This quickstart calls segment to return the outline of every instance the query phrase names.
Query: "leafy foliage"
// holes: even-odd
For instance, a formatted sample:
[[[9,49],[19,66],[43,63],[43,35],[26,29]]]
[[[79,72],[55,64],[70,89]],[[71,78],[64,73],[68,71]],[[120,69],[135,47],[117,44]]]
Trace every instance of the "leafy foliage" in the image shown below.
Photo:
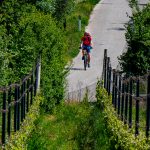
[[[120,62],[123,72],[125,72],[128,74],[137,75],[141,75],[145,74],[148,70],[150,70],[150,28],[150,4],[148,4],[143,10],[139,10],[139,9],[135,12],[134,12],[132,17],[126,28],[127,29],[126,38],[128,46],[128,50],[119,57]]]
[[[131,10],[137,11],[135,10],[139,10],[138,1],[139,0],[127,0],[129,1],[129,6],[133,9]]]
[[[52,15],[55,11],[55,0],[38,0],[36,4],[36,7],[40,10],[46,13],[51,13]]]
[[[69,13],[72,12],[73,9],[75,5],[75,0],[38,0],[36,4],[37,8],[46,13],[48,13],[52,15],[59,23],[64,22],[64,20]]]
[[[58,21],[62,21],[66,18],[66,14],[67,16],[71,11],[72,13],[72,9],[73,9],[75,5],[73,4],[75,4],[74,0],[56,0],[55,3],[55,13],[54,11],[53,15]]]
[[[27,74],[32,68],[39,54],[41,54],[42,58],[41,82],[42,88],[43,93],[45,100],[43,104],[44,108],[48,111],[57,103],[63,99],[64,89],[64,81],[65,77],[64,66],[66,65],[66,61],[67,41],[61,30],[57,27],[55,22],[49,13],[42,12],[37,10],[35,4],[36,1],[28,1],[28,2],[16,0],[12,1],[8,0],[1,3],[0,16],[0,37],[1,41],[0,50],[0,63],[1,67],[0,72],[0,76],[2,80],[0,81],[0,85],[7,85],[10,81],[15,82],[19,80]]]
[[[1,38],[2,47],[0,47],[1,54],[4,54],[2,60],[1,67],[2,69],[5,65],[5,69],[0,71],[4,77],[5,79],[6,77],[7,81],[2,80],[0,84],[1,85],[5,85],[9,82],[15,82],[21,78],[30,71],[32,66],[35,61],[37,56],[38,50],[34,48],[35,39],[33,38],[34,34],[33,30],[28,26],[28,22],[25,22],[27,16],[29,16],[31,12],[34,12],[35,10],[32,6],[27,4],[27,6],[21,2],[17,2],[17,0],[13,0],[15,1],[6,1],[2,2],[0,12],[0,27],[1,29],[2,27],[0,39]]]

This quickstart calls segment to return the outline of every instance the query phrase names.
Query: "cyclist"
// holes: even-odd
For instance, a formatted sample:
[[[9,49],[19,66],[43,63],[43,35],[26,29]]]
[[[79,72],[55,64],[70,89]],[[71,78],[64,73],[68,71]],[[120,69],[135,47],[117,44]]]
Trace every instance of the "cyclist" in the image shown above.
[[[83,52],[83,50],[86,50],[88,54],[88,67],[90,67],[90,51],[92,47],[91,44],[92,46],[92,40],[91,36],[88,32],[84,32],[84,36],[81,38],[81,42],[82,54],[82,61],[84,59]]]

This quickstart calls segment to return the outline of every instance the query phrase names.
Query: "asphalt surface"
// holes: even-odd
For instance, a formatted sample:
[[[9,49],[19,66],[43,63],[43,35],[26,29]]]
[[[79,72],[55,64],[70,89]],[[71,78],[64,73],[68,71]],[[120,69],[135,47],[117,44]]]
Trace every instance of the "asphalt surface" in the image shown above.
[[[73,63],[70,72],[67,77],[68,85],[67,90],[70,92],[78,90],[87,86],[89,86],[97,82],[97,79],[101,77],[103,65],[103,61],[104,49],[108,49],[108,56],[110,57],[112,68],[116,68],[118,64],[118,60],[117,57],[121,55],[124,50],[125,52],[126,46],[125,33],[125,29],[124,25],[128,22],[129,18],[127,17],[126,12],[130,15],[131,15],[131,10],[128,5],[128,1],[126,0],[101,0],[95,7],[91,15],[88,26],[87,25],[86,31],[90,32],[92,36],[93,48],[91,52],[91,67],[89,68],[85,71],[83,67],[83,62],[81,58],[81,51],[78,55],[73,61]]]

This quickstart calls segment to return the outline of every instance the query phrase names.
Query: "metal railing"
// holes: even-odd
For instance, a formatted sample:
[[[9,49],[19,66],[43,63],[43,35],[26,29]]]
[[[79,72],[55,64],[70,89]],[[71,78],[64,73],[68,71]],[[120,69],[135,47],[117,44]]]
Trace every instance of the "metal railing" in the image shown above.
[[[125,123],[123,124],[127,124],[129,128],[134,128],[135,136],[137,136],[140,132],[144,131],[146,135],[147,139],[149,137],[150,125],[150,73],[148,73],[142,76],[134,76],[126,77],[121,74],[120,71],[111,68],[110,58],[108,57],[107,56],[107,49],[105,49],[104,52],[103,69],[103,73],[104,87],[107,91],[109,95],[112,94],[112,103],[117,113],[119,118]]]
[[[39,60],[38,60],[35,67],[32,70],[24,79],[19,82],[14,84],[10,84],[9,86],[5,87],[0,87],[0,100],[1,98],[0,105],[1,110],[0,121],[0,127],[1,131],[0,132],[1,136],[0,140],[0,144],[3,145],[5,144],[6,140],[10,138],[11,134],[19,130],[21,124],[25,118],[28,111],[29,111],[34,99],[32,98],[35,96],[36,96],[39,85],[38,80],[40,73],[39,75],[40,64]]]

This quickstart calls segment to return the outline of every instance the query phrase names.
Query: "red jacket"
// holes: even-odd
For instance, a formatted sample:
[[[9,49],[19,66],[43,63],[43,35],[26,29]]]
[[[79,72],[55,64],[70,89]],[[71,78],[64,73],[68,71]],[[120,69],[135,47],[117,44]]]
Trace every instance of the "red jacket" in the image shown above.
[[[81,40],[83,43],[83,45],[87,46],[91,46],[91,41],[92,39],[90,35],[86,36],[83,36],[81,39]]]

